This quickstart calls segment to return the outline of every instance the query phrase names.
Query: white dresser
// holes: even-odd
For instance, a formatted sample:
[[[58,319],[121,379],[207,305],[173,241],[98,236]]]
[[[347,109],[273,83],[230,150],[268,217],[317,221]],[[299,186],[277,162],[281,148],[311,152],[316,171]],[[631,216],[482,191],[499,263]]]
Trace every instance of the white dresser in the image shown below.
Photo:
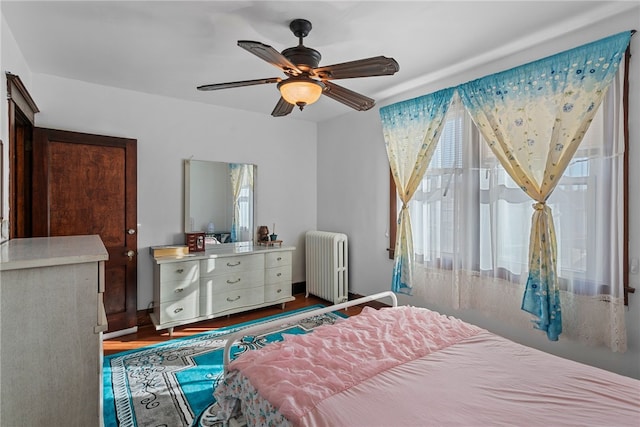
[[[108,259],[108,254],[99,236],[69,236],[45,238],[16,239],[0,244],[0,426],[76,426],[81,427],[102,425],[102,333],[107,327],[102,298],[104,287],[104,261]]]
[[[151,318],[157,330],[168,329],[171,335],[175,326],[276,304],[284,304],[295,299],[292,295],[292,253],[296,247],[255,246],[244,243],[209,246],[206,252],[194,253],[180,257],[154,257],[154,308]]]

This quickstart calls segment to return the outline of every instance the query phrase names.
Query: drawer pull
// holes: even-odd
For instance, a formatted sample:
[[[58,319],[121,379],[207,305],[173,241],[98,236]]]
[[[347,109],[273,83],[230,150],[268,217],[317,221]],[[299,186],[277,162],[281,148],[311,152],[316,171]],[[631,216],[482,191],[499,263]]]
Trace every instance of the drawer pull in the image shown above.
[[[178,269],[175,271],[179,274],[182,274],[184,271],[184,269],[182,268]]]
[[[278,289],[277,292],[277,293],[281,293],[282,291],[282,289]]]
[[[231,281],[233,280],[227,280],[226,282],[229,284],[233,284],[237,283],[241,281],[241,278],[236,278],[238,279]]]
[[[175,314],[179,313],[184,310],[183,309],[182,307],[181,307],[177,308],[174,311]]]
[[[178,288],[173,292],[178,293],[180,293],[184,291],[184,289],[182,288]]]
[[[278,257],[277,260],[277,261],[281,261],[282,259],[282,257]]]
[[[236,263],[232,263],[228,262],[227,263],[226,265],[230,267],[234,267],[240,265],[241,263],[241,261],[237,261]]]
[[[283,274],[279,272],[278,274],[277,272],[277,277],[283,276],[281,275]]]
[[[234,298],[227,297],[226,300],[229,302],[233,302],[238,300],[242,297],[240,296],[238,296]]]

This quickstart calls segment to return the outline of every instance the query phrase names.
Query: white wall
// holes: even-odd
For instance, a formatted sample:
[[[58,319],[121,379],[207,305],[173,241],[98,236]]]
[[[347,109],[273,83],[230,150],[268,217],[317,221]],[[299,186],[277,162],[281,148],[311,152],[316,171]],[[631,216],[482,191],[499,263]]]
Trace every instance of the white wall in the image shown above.
[[[378,110],[365,113],[355,113],[320,124],[318,131],[318,229],[346,233],[350,239],[350,292],[367,295],[390,288],[392,264],[387,255],[388,207],[388,168]],[[400,296],[401,303],[427,307],[465,319],[512,339],[543,350],[634,377],[640,378],[640,293],[631,294],[629,309],[626,317],[628,332],[628,351],[624,354],[613,353],[608,350],[589,348],[564,341],[551,343],[538,330],[515,330],[508,325],[500,324],[472,311],[459,311],[433,306],[417,297]],[[411,91],[377,102],[381,106],[422,95],[516,66],[626,30],[640,29],[640,6],[634,10],[526,49],[498,60],[450,75]],[[640,193],[633,190],[634,183],[640,182],[640,169],[633,166],[640,164],[640,62],[640,41],[637,34],[632,41],[632,56],[630,74],[630,173],[630,258],[640,258]],[[631,274],[631,285],[640,288],[640,276]]]
[[[6,93],[6,79],[4,73],[9,72],[19,75],[23,83],[29,88],[31,80],[31,73],[27,65],[3,16],[0,16],[0,69],[3,73],[0,77],[0,90],[3,95],[2,102],[0,102],[0,138],[3,142],[3,159],[1,168],[3,187],[2,196],[2,200],[0,200],[1,212],[4,219],[0,225],[0,243],[8,238],[8,202],[9,198],[8,194],[9,190],[8,151],[8,119],[7,102],[3,101]]]
[[[305,281],[303,244],[305,231],[316,228],[316,168],[315,157],[317,133],[316,124],[293,119],[277,120],[268,115],[255,114],[96,85],[47,75],[34,74],[31,92],[41,111],[36,117],[36,126],[131,138],[138,140],[138,309],[147,308],[152,300],[152,261],[148,252],[149,246],[184,242],[183,229],[183,158],[257,164],[256,196],[256,225],[277,223],[278,233],[285,243],[299,248],[293,255],[293,282]]]
[[[256,225],[276,223],[279,236],[288,245],[296,246],[293,262],[293,282],[305,281],[304,260],[304,232],[316,228],[316,154],[317,126],[313,123],[294,119],[278,120],[269,115],[250,113],[108,87],[46,75],[31,73],[5,21],[2,16],[0,64],[3,72],[10,71],[20,76],[40,109],[36,117],[36,126],[137,139],[138,171],[138,309],[147,308],[152,301],[152,263],[148,250],[149,246],[184,242],[183,229],[183,158],[257,164],[258,169],[256,183]],[[8,215],[8,170],[6,166],[8,149],[7,106],[2,102],[0,136],[4,142],[4,214]],[[2,75],[2,93],[6,93],[5,79]]]
[[[365,112],[353,113],[345,117],[320,125],[318,147],[318,230],[341,232],[349,236],[349,288],[352,293],[367,295],[390,289],[391,266],[386,249],[388,247],[389,169],[385,148],[382,139],[382,131],[377,109]]]

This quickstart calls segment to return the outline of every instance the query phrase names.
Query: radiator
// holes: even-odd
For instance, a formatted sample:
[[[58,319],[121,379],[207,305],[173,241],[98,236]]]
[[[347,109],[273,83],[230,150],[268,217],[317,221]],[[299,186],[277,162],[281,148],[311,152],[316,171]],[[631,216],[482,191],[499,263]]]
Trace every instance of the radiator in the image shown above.
[[[345,234],[332,232],[318,231],[308,231],[305,236],[306,285],[306,296],[312,294],[319,297],[337,304],[348,300],[348,239]]]

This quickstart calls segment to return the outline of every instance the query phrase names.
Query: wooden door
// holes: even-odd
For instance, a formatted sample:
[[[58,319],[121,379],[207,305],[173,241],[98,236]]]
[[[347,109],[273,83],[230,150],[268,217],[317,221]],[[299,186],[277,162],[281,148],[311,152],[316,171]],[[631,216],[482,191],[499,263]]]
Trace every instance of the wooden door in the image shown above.
[[[40,128],[34,128],[33,155],[33,195],[32,236],[54,236],[96,234],[100,236],[109,254],[109,259],[105,264],[105,283],[104,302],[110,331],[122,330],[136,326],[137,293],[137,167],[136,140]]]

